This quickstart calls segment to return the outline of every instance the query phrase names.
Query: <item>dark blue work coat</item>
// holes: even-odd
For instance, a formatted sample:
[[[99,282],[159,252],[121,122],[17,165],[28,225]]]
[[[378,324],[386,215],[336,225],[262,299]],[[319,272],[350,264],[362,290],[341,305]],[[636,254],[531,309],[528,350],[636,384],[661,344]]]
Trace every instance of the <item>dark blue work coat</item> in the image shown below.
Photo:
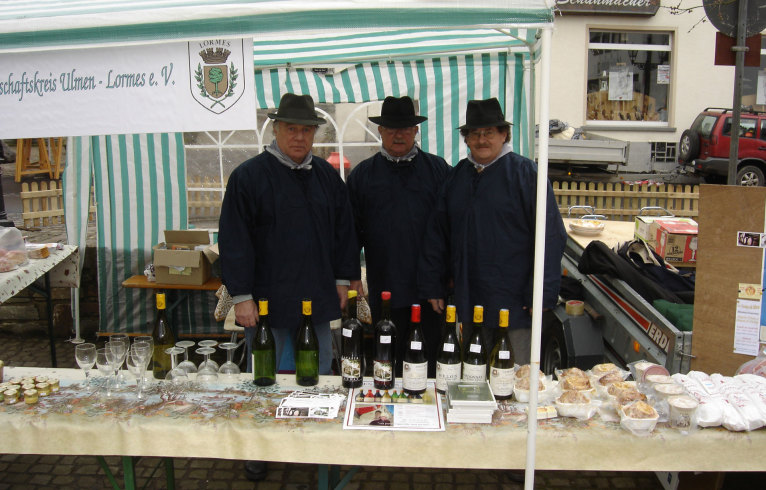
[[[439,189],[451,168],[443,158],[418,150],[417,156],[410,162],[391,162],[379,153],[357,165],[351,173],[347,180],[360,246],[364,247],[367,270],[368,289],[372,311],[377,313],[381,291],[392,291],[392,308],[408,307],[420,299],[417,295],[417,263],[427,222],[435,204]]]
[[[353,222],[353,216],[346,187],[336,171],[324,160],[314,156],[311,170],[293,170],[282,164],[270,153],[264,152],[238,166],[230,176],[222,205],[219,227],[219,245],[223,282],[231,295],[252,294],[255,300],[267,297],[272,328],[297,328],[302,298],[312,299],[313,320],[315,324],[340,318],[341,314],[335,281],[339,279],[358,279],[360,275],[359,252]]]
[[[499,309],[510,309],[510,328],[530,327],[530,313],[522,308],[531,306],[532,298],[537,167],[533,161],[510,152],[479,174],[468,159],[461,160],[451,173],[442,189],[424,240],[418,274],[420,295],[425,298],[444,298],[448,281],[452,277],[459,318],[464,322],[471,322],[473,305],[483,305],[485,326],[497,326]],[[566,239],[566,234],[550,183],[548,183],[543,307],[553,307],[557,301],[561,270],[560,264]]]

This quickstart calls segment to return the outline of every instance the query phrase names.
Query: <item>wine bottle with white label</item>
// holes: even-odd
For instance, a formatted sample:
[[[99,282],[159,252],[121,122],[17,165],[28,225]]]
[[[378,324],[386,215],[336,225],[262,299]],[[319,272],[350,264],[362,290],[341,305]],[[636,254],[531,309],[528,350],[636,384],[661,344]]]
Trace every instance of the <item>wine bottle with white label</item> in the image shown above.
[[[410,333],[403,357],[403,375],[402,386],[404,391],[409,395],[422,394],[426,391],[428,363],[425,354],[425,343],[421,325],[421,306],[417,304],[411,306]]]
[[[391,320],[390,307],[391,294],[388,290],[381,293],[381,320],[375,325],[375,347],[373,369],[373,375],[374,387],[379,390],[392,389],[394,385],[395,378],[394,371],[396,363],[395,355],[396,343],[396,327]]]
[[[343,323],[341,327],[342,334],[341,349],[341,369],[342,385],[347,388],[358,387],[362,384],[364,368],[363,327],[357,316],[357,291],[353,290],[348,290],[347,314],[347,318]]]
[[[446,320],[445,331],[436,365],[436,389],[441,393],[445,393],[447,389],[447,383],[451,381],[459,381],[461,378],[461,370],[462,366],[460,345],[457,336],[456,306],[452,305],[448,305],[446,309]]]
[[[490,356],[490,385],[496,399],[501,400],[510,399],[513,391],[514,381],[514,356],[513,351],[508,333],[509,315],[509,310],[505,309],[501,309],[499,313],[499,328],[497,332],[497,340]]]
[[[485,382],[487,371],[487,354],[482,341],[483,319],[483,306],[475,305],[473,315],[473,329],[470,337],[465,346],[465,350],[463,358],[463,381],[478,382]]]

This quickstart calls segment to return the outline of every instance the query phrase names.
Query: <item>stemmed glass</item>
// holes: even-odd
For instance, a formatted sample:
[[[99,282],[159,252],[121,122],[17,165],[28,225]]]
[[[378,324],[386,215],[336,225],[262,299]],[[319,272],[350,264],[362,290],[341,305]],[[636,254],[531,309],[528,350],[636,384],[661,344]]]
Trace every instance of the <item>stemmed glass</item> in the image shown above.
[[[114,357],[114,385],[115,389],[125,384],[124,375],[121,381],[119,377],[119,371],[127,356],[128,350],[128,345],[121,339],[116,340],[111,340],[105,343],[107,350],[111,352]]]
[[[215,348],[218,344],[218,342],[214,340],[203,340],[198,342],[198,345],[203,348],[212,348],[211,353],[215,352]],[[217,372],[219,368],[219,366],[217,362],[208,357],[198,366],[201,370],[206,363],[210,363],[212,368]],[[195,352],[200,353],[198,348]]]
[[[217,368],[215,368],[212,361],[210,361],[209,356],[216,350],[211,347],[199,347],[195,352],[205,357],[205,361],[199,365],[200,367],[197,373],[197,381],[204,383],[212,383],[218,380],[218,373]]]
[[[153,340],[151,336],[138,336],[134,338],[134,343],[141,342],[145,342],[149,344],[150,348],[150,353],[146,361],[146,369],[142,377],[142,381],[145,386],[153,381],[153,372],[148,367],[151,363],[153,356],[154,349],[154,344]]]
[[[143,390],[144,386],[143,377],[147,364],[147,359],[151,357],[151,349],[149,344],[145,342],[135,342],[131,348],[129,355],[133,363],[139,366],[139,375],[137,379],[137,398],[140,400],[144,399]]]
[[[114,334],[110,336],[108,343],[122,343],[123,347],[123,352],[119,364],[116,369],[117,374],[115,382],[115,386],[119,387],[127,385],[127,382],[124,374],[121,370],[122,366],[126,359],[130,346],[130,341],[129,337],[125,334]]]
[[[112,395],[111,388],[111,376],[114,371],[113,361],[116,364],[114,357],[110,349],[106,348],[102,348],[96,350],[96,365],[101,374],[107,377],[105,384],[107,398]]]
[[[218,345],[219,348],[225,350],[227,353],[227,361],[220,366],[219,371],[218,369],[219,374],[226,376],[228,378],[232,378],[241,373],[241,371],[238,365],[232,361],[234,351],[237,347],[237,344],[232,342],[226,342]]]
[[[90,370],[96,364],[96,346],[92,343],[82,343],[75,346],[75,355],[78,366],[85,371],[85,386],[90,385],[89,374]]]
[[[180,383],[185,382],[189,380],[188,376],[185,370],[181,369],[177,366],[177,355],[183,352],[183,348],[177,347],[172,347],[165,350],[165,352],[171,356],[171,364],[172,368],[166,375],[165,379],[173,382],[174,383]]]
[[[194,346],[196,342],[189,340],[181,340],[183,341],[176,342],[175,346],[184,349],[184,360],[180,363],[179,363],[178,367],[184,370],[189,374],[196,373],[197,371],[197,366],[193,362],[189,360],[188,348]]]

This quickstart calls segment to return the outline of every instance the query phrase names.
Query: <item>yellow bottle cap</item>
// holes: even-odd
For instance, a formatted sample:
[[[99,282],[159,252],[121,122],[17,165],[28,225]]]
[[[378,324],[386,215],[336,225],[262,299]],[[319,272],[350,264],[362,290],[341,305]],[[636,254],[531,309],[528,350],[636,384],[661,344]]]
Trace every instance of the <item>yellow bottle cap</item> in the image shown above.
[[[446,322],[451,323],[455,322],[456,318],[456,307],[453,305],[448,305],[446,309]]]
[[[302,314],[305,315],[311,315],[312,313],[312,309],[311,300],[303,300],[302,303]]]
[[[350,289],[349,288],[347,295],[348,293],[348,298],[354,298],[358,296],[358,292],[356,290]]]
[[[258,310],[259,315],[268,315],[268,300],[264,299],[260,299],[258,302]]]
[[[474,306],[474,310],[473,319],[474,323],[483,323],[483,306],[479,305],[475,305],[477,306]]]
[[[508,327],[509,323],[509,310],[507,309],[500,309],[499,312],[499,327]]]
[[[165,294],[163,293],[157,293],[156,296],[156,303],[157,309],[161,310],[166,308]]]

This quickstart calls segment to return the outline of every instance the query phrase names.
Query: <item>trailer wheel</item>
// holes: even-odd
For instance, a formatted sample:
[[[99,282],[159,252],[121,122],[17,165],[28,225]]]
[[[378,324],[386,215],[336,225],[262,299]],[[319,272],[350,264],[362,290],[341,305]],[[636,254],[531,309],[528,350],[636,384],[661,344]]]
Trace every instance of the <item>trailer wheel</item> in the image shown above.
[[[562,369],[568,367],[568,355],[562,327],[559,323],[558,325],[549,327],[543,335],[542,368],[544,373],[552,375],[556,369]]]

